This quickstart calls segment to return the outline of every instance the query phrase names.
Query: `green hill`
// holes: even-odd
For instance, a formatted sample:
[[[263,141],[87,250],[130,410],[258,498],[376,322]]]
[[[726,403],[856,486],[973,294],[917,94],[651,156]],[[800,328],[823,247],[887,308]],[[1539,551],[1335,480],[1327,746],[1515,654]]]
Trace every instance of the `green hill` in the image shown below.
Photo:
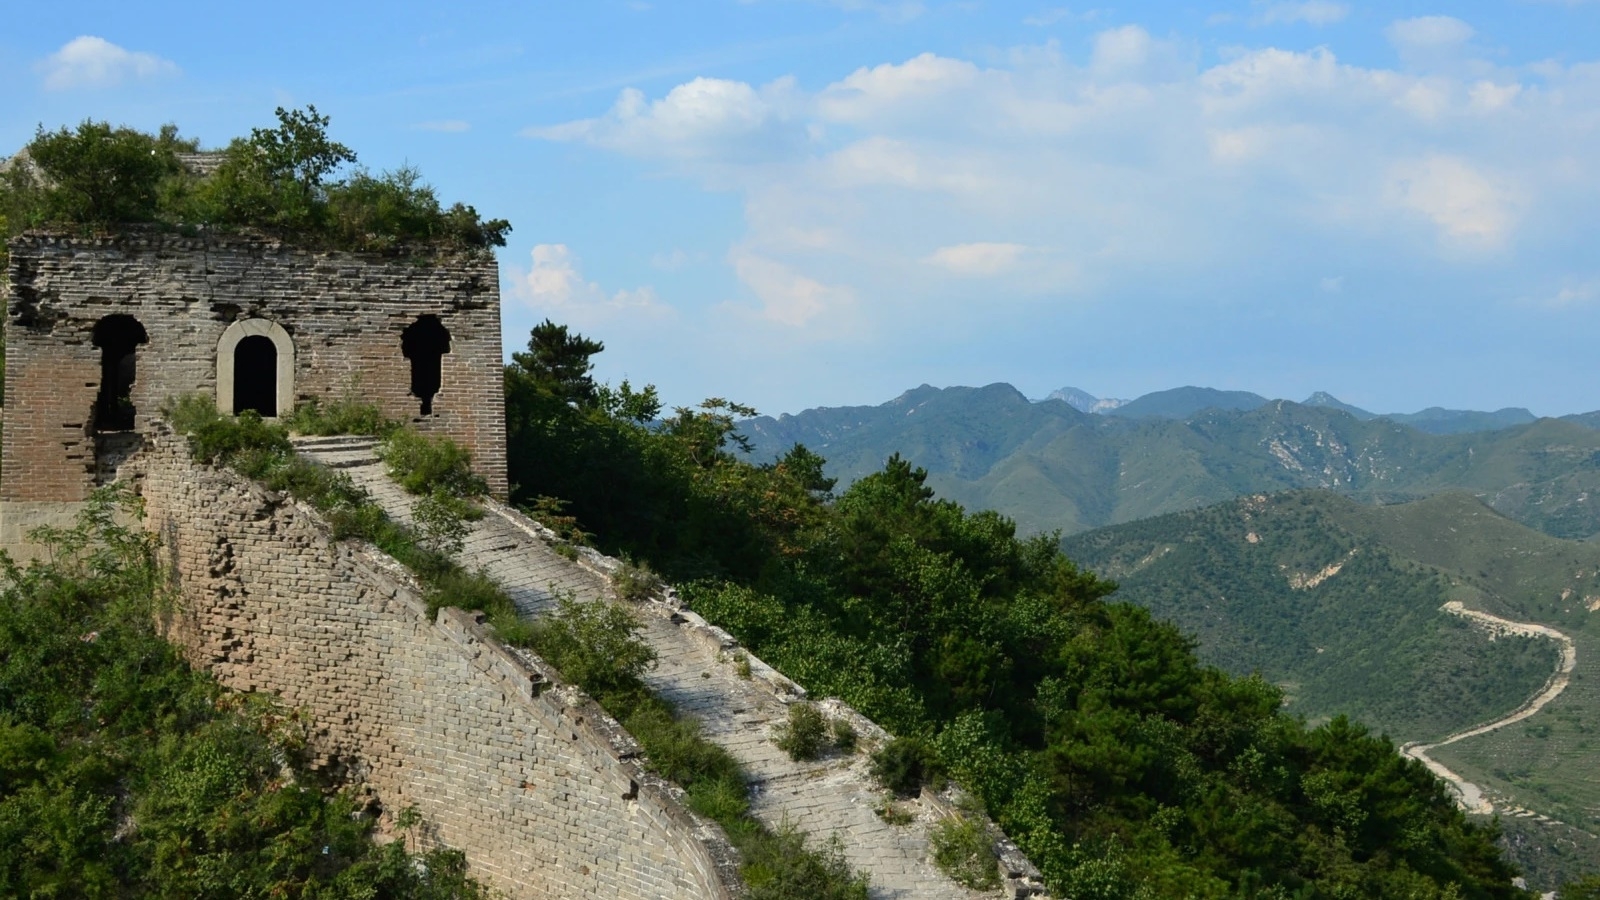
[[[1486,611],[1524,615],[1532,601],[1520,598],[1514,607],[1499,598],[1556,596],[1550,588],[1560,573],[1584,568],[1538,557],[1539,565],[1501,572],[1485,560],[1498,548],[1547,541],[1575,559],[1592,558],[1600,566],[1600,547],[1556,541],[1511,522],[1466,495],[1448,494],[1398,506],[1371,507],[1326,491],[1297,491],[1268,496],[1256,495],[1209,507],[1083,533],[1062,541],[1066,555],[1119,584],[1119,598],[1140,604],[1197,636],[1202,657],[1242,675],[1256,670],[1289,688],[1290,708],[1316,722],[1343,713],[1367,721],[1401,741],[1438,738],[1513,708],[1543,684],[1556,659],[1548,642],[1528,640],[1485,641],[1462,620],[1438,609],[1449,599],[1463,599]],[[1579,587],[1600,594],[1600,582],[1590,578]]]
[[[1065,554],[1120,585],[1116,597],[1142,605],[1198,637],[1200,657],[1237,673],[1256,671],[1286,687],[1292,710],[1315,721],[1344,712],[1374,724],[1399,740],[1435,740],[1465,727],[1498,718],[1543,687],[1556,659],[1552,642],[1505,636],[1492,640],[1439,608],[1449,599],[1510,620],[1548,625],[1572,637],[1578,649],[1578,668],[1568,689],[1535,716],[1506,728],[1436,749],[1434,757],[1487,792],[1501,810],[1529,809],[1581,830],[1519,821],[1513,844],[1518,860],[1552,884],[1578,867],[1600,865],[1600,842],[1582,832],[1600,832],[1600,544],[1556,539],[1514,522],[1465,493],[1441,493],[1416,502],[1371,506],[1324,490],[1245,496],[1222,504],[1079,534],[1062,541]]]
[[[1060,400],[1032,403],[1008,384],[978,388],[918,388],[880,406],[821,409],[740,423],[756,460],[771,460],[800,442],[828,459],[828,474],[847,483],[875,470],[896,451],[926,469],[938,494],[973,508],[992,508],[1014,517],[1023,531],[1079,531],[1214,504],[1245,494],[1320,487],[1368,499],[1407,499],[1452,490],[1468,491],[1504,514],[1554,536],[1581,539],[1600,533],[1600,492],[1600,432],[1575,422],[1547,419],[1496,431],[1434,435],[1380,417],[1366,422],[1338,409],[1276,400],[1250,410],[1207,409],[1181,419],[1084,414]]]

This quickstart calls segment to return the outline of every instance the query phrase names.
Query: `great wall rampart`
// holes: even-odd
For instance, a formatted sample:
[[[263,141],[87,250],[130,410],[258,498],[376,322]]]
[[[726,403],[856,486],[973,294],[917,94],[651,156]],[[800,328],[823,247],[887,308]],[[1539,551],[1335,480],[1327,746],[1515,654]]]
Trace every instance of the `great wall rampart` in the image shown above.
[[[315,724],[311,745],[321,764],[371,790],[387,812],[416,807],[433,839],[465,852],[472,874],[511,897],[739,897],[738,856],[717,826],[689,812],[681,790],[651,773],[634,739],[534,655],[501,645],[471,613],[448,608],[430,619],[418,585],[401,566],[372,547],[336,541],[316,511],[223,469],[197,464],[155,413],[164,400],[193,392],[214,397],[220,411],[283,415],[305,400],[358,396],[418,431],[448,436],[469,449],[494,498],[506,490],[498,278],[493,259],[469,255],[417,258],[303,250],[261,238],[133,232],[99,239],[29,234],[10,242],[3,470],[0,474],[0,547],[26,555],[25,529],[70,517],[95,485],[122,478],[138,484],[182,601],[167,630],[193,662],[237,690],[271,692]],[[874,898],[965,898],[981,896],[954,883],[930,859],[930,827],[952,813],[948,798],[926,793],[910,803],[912,822],[896,824],[877,814],[884,796],[868,775],[866,753],[795,762],[773,744],[774,729],[806,692],[675,601],[670,591],[638,607],[644,636],[659,658],[645,682],[739,761],[751,777],[751,813],[772,828],[790,824],[815,837],[840,835],[849,864],[870,874]],[[584,602],[612,602],[611,560],[585,549],[575,562],[554,552],[547,530],[492,498],[459,559],[495,578],[526,616],[540,616],[561,592]],[[367,440],[301,441],[300,453],[348,472],[392,517],[408,520],[412,500],[386,477]],[[1043,897],[1039,873],[994,829],[1004,896]],[[889,737],[873,723],[836,701],[824,701],[829,716],[852,721],[868,747]]]
[[[372,549],[335,542],[316,512],[227,471],[191,463],[184,439],[156,434],[137,461],[149,524],[161,533],[168,565],[183,598],[169,632],[191,659],[234,689],[272,692],[288,707],[304,710],[317,729],[311,741],[322,764],[349,767],[390,812],[414,806],[439,841],[467,852],[473,875],[513,897],[713,898],[738,896],[734,856],[718,828],[687,811],[678,790],[645,770],[632,739],[593,703],[565,686],[537,659],[501,646],[468,613],[448,608],[431,621],[416,584],[398,564]]]

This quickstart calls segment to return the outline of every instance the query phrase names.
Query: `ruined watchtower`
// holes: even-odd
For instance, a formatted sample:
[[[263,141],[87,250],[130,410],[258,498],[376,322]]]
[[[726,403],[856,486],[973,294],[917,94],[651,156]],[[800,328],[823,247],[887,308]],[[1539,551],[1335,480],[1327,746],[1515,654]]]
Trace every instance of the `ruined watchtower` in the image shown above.
[[[115,479],[119,467],[139,446],[162,401],[196,391],[213,396],[224,414],[254,410],[269,418],[288,415],[297,403],[355,396],[425,433],[448,436],[472,452],[475,467],[498,497],[507,490],[497,263],[488,253],[375,254],[305,249],[262,237],[203,233],[194,237],[151,229],[90,238],[31,232],[10,241],[3,448],[0,454],[0,546],[19,547],[28,528],[69,518],[94,487]]]

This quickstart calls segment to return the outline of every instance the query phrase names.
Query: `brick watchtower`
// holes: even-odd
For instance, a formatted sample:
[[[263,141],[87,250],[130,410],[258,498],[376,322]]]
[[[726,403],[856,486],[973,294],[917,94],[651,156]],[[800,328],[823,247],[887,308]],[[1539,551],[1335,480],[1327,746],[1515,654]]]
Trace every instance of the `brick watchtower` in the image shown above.
[[[356,396],[425,433],[447,435],[468,449],[496,497],[507,492],[498,267],[489,254],[446,253],[400,256],[304,249],[264,238],[235,235],[186,236],[152,230],[128,230],[112,236],[91,238],[29,232],[10,241],[3,448],[0,452],[0,546],[21,550],[27,529],[68,520],[95,486],[115,480],[119,467],[143,444],[143,436],[163,400],[196,391],[212,395],[224,414],[253,409],[268,417],[288,414],[299,401]]]

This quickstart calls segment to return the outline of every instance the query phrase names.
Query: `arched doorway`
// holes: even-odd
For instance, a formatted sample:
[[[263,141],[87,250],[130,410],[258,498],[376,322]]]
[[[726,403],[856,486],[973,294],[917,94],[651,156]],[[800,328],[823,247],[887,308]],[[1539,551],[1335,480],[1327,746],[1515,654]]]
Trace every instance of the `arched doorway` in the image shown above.
[[[277,416],[277,349],[270,338],[263,335],[252,335],[243,338],[236,347],[234,353],[234,401],[231,413],[236,415],[251,409],[264,417]]]
[[[433,415],[433,399],[442,386],[442,356],[450,351],[450,335],[437,316],[429,314],[421,316],[402,332],[402,353],[411,362],[411,382],[410,393],[421,401],[420,415]]]
[[[293,342],[286,330],[271,320],[254,318],[235,321],[222,333],[217,352],[217,409],[223,413],[235,415],[251,409],[266,418],[289,414],[293,410],[295,351]]]
[[[132,402],[132,388],[137,376],[137,347],[148,342],[148,336],[143,326],[133,316],[114,313],[99,320],[92,330],[93,345],[101,350],[101,379],[94,410],[95,433],[132,430],[135,425],[136,409]]]

